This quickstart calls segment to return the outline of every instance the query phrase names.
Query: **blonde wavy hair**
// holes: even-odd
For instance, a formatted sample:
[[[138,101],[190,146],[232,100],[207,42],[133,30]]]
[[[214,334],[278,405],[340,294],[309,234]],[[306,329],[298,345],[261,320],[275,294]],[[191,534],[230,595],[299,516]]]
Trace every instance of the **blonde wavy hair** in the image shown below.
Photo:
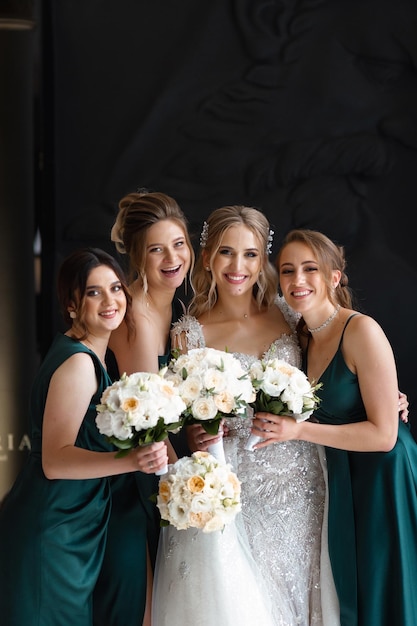
[[[271,306],[277,294],[278,284],[278,274],[268,257],[268,252],[271,240],[270,225],[265,215],[256,208],[239,205],[232,205],[219,208],[211,213],[204,224],[201,243],[205,250],[206,260],[210,264],[219,250],[225,232],[232,226],[243,225],[251,231],[259,243],[259,248],[261,252],[261,270],[257,282],[254,286],[254,296],[259,308]],[[196,261],[192,279],[195,293],[189,304],[189,312],[197,318],[203,313],[212,309],[218,299],[216,282],[211,272],[205,271],[202,252],[201,250]]]

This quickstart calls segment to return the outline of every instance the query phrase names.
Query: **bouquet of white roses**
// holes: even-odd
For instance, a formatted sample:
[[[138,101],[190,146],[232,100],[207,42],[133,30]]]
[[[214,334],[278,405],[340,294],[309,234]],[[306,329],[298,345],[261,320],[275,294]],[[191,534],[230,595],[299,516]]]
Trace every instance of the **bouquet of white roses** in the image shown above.
[[[139,372],[129,375],[123,374],[121,378],[105,389],[97,407],[96,424],[101,434],[106,435],[109,441],[119,448],[118,456],[125,455],[131,448],[163,440],[168,436],[168,431],[174,431],[181,427],[181,421],[180,417],[186,406],[173,382],[164,377],[165,368],[158,373]]]
[[[217,434],[221,420],[225,417],[241,416],[245,418],[248,405],[255,400],[255,392],[248,372],[244,369],[239,360],[230,353],[210,348],[191,349],[187,354],[183,354],[170,361],[166,375],[169,379],[173,381],[186,405],[183,417],[183,424],[200,423],[209,434]],[[222,451],[215,452],[209,448],[214,454],[219,454],[219,458],[224,458]]]
[[[273,358],[264,360],[257,360],[251,366],[249,371],[256,393],[256,398],[253,404],[254,412],[267,412],[277,415],[284,415],[293,417],[298,421],[303,421],[309,418],[320,401],[315,392],[322,384],[312,385],[303,371],[281,359]],[[259,442],[262,438],[251,434],[245,449],[252,450],[255,443]]]
[[[170,361],[166,375],[177,386],[181,397],[187,405],[184,415],[185,423],[201,422],[207,432],[214,434],[218,433],[219,422],[223,417],[237,415],[245,416],[248,405],[255,400],[255,392],[250,377],[237,358],[230,353],[210,348],[201,348],[192,350]]]
[[[200,451],[194,453],[189,457],[180,458],[174,465],[168,465],[168,473],[160,479],[157,503],[162,519],[162,525],[171,524],[180,530],[192,527],[200,529],[206,533],[223,529],[225,525],[232,521],[237,513],[241,510],[240,495],[240,483],[237,477],[231,470],[230,465],[218,462],[211,454]]]

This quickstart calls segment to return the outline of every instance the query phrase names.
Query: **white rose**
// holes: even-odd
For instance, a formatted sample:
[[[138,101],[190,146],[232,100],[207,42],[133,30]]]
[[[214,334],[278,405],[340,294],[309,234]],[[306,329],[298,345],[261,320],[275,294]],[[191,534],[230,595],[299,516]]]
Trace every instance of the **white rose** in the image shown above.
[[[222,486],[221,482],[221,478],[218,474],[216,470],[212,472],[208,472],[205,476],[205,492],[212,498],[217,497],[220,490]]]
[[[297,394],[302,396],[302,395],[306,394],[311,390],[311,386],[305,374],[301,370],[295,369],[290,378],[289,384],[292,390]]]
[[[192,402],[198,398],[202,387],[201,379],[197,376],[193,375],[188,377],[181,383],[180,388],[180,393],[181,397],[185,403],[189,406]]]
[[[261,386],[261,387],[266,393],[272,397],[279,397],[281,393],[288,383],[289,378],[288,374],[285,373],[280,370],[275,370],[268,367],[265,371]]]
[[[209,512],[211,509],[211,501],[207,494],[201,492],[193,495],[195,496],[192,499],[190,508],[191,512],[197,513],[200,512]]]
[[[96,424],[101,434],[108,436],[114,436],[119,439],[126,440],[132,437],[132,432],[130,426],[125,421],[125,413],[120,410],[112,413],[105,413],[97,415],[96,420]]]
[[[245,403],[249,403],[254,402],[256,395],[255,390],[253,387],[252,382],[249,378],[247,379],[239,380],[237,386],[237,391],[238,392],[234,393],[235,397],[241,396],[239,398],[245,402]]]
[[[132,413],[129,414],[129,421],[132,425],[135,430],[138,431],[154,427],[157,423],[159,418],[158,412],[153,404],[151,400],[147,400],[141,408],[141,411]]]
[[[215,418],[217,414],[217,408],[211,396],[206,398],[200,398],[194,401],[191,408],[193,417],[200,420],[210,420]]]
[[[235,491],[234,487],[231,482],[227,482],[223,484],[222,485],[219,491],[219,497],[223,499],[229,499],[234,500],[235,498]]]
[[[165,422],[168,423],[179,421],[181,415],[186,409],[186,405],[184,401],[178,396],[174,396],[171,400],[169,405],[164,410],[163,416],[165,416]]]
[[[174,526],[178,529],[186,529],[189,525],[188,510],[184,508],[181,501],[178,502],[174,500],[168,503],[168,513],[169,519]]]
[[[204,388],[209,389],[214,391],[214,393],[218,393],[225,388],[225,375],[219,370],[214,368],[210,368],[204,373],[203,380]]]
[[[229,391],[225,390],[214,396],[214,401],[217,408],[219,412],[226,413],[231,413],[235,405],[235,399],[233,395]]]
[[[259,381],[262,380],[264,371],[261,360],[258,360],[251,364],[249,370],[250,379]]]
[[[303,397],[293,392],[292,388],[288,388],[282,393],[281,397],[282,401],[287,404],[289,410],[293,412],[298,414],[302,412],[303,406]]]

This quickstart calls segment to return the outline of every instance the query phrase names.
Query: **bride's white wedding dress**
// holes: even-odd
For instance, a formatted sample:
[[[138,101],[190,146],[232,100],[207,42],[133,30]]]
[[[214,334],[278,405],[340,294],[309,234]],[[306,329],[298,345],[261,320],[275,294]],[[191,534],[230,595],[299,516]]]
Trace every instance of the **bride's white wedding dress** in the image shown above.
[[[327,552],[326,475],[323,447],[305,442],[295,441],[275,444],[250,452],[244,449],[250,433],[250,420],[236,418],[228,420],[229,434],[224,439],[225,454],[241,482],[242,511],[233,523],[222,532],[206,534],[194,529],[179,531],[171,526],[162,528],[155,571],[153,599],[153,626],[270,626],[336,626],[340,625],[337,600]],[[301,356],[295,333],[277,338],[264,356],[281,358],[299,367]],[[185,333],[188,349],[206,347],[202,327],[194,317],[185,315],[174,325],[173,334]],[[296,319],[279,296],[276,301],[293,330]],[[235,353],[244,365],[248,366],[256,357]]]

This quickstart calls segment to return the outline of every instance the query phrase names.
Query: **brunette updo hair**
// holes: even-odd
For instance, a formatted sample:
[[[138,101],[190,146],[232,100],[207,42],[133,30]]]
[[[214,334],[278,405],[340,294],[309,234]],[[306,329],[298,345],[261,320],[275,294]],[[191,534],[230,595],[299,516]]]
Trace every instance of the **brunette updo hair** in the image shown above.
[[[194,252],[188,231],[188,223],[186,218],[175,199],[161,192],[151,192],[145,189],[130,193],[120,199],[117,218],[111,230],[111,239],[115,244],[117,251],[128,256],[129,268],[129,283],[138,278],[144,291],[147,292],[147,281],[145,272],[146,254],[146,237],[148,229],[157,222],[163,220],[170,220],[174,222],[183,230],[185,239],[190,251],[191,259],[191,271],[194,264]]]

